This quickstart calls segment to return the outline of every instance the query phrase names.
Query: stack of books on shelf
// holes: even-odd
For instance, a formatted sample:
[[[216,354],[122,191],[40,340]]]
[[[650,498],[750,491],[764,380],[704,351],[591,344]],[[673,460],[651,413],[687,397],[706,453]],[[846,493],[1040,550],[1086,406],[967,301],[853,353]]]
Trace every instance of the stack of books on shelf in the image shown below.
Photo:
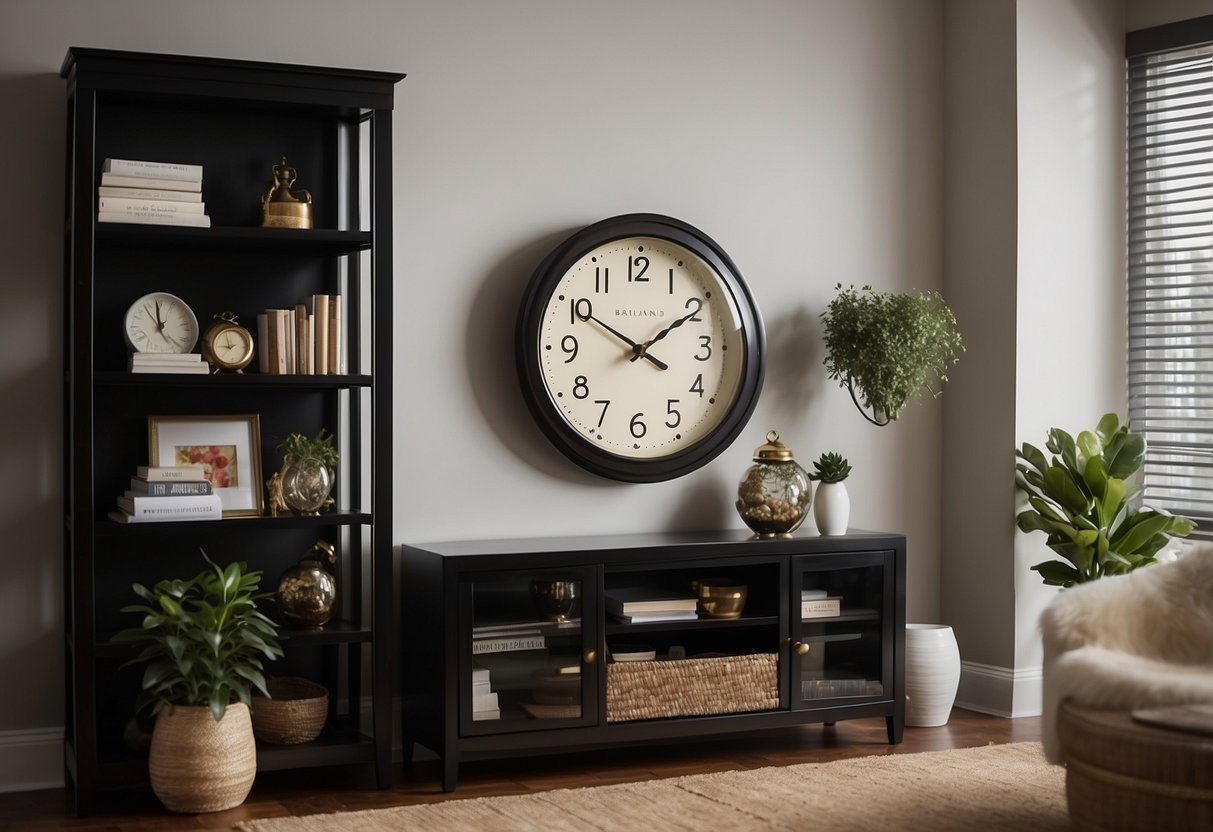
[[[211,222],[201,198],[202,165],[107,158],[103,162],[100,186],[98,190],[98,222],[136,223],[202,227],[210,227]]]
[[[202,361],[202,356],[198,353],[150,353],[136,352],[131,355],[128,367],[131,373],[170,373],[207,374],[210,370],[210,366]]]
[[[268,309],[257,317],[260,371],[267,374],[334,375],[342,373],[345,357],[341,349],[342,337],[342,299],[340,295],[315,294],[302,299],[291,309]]]
[[[219,496],[215,494],[211,482],[205,479],[201,466],[169,466],[161,467],[139,466],[130,481],[130,488],[117,498],[117,510],[109,513],[110,518],[121,523],[213,520],[222,518],[222,504]]]
[[[825,589],[803,589],[801,595],[801,619],[838,617],[841,613],[841,604],[842,596],[830,596]]]
[[[500,719],[501,715],[497,694],[491,689],[490,669],[479,666],[474,666],[472,672],[472,692],[473,712],[472,717],[474,721],[491,720]]]
[[[474,626],[472,632],[472,655],[479,655],[493,653],[545,649],[546,641],[539,623],[535,622],[512,623]]]
[[[651,587],[630,587],[607,590],[605,598],[607,612],[620,622],[635,624],[668,621],[694,620],[698,618],[696,597]]]

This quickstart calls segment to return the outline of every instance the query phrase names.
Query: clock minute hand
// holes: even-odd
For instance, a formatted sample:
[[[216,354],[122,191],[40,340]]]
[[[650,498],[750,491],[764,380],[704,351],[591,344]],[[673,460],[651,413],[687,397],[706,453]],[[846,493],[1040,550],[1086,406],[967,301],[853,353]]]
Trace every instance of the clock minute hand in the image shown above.
[[[634,361],[642,354],[637,351],[642,349],[637,343],[609,325],[592,315],[583,316],[577,315],[586,321],[592,320],[609,332],[627,344],[632,348],[634,354],[631,360]],[[664,370],[668,369],[668,365],[655,357],[643,352],[644,357],[660,369]]]
[[[661,331],[653,338],[634,348],[635,353],[630,360],[634,362],[641,357],[647,357],[647,351],[648,347],[667,336],[671,330],[679,327],[692,318],[700,311],[700,307],[696,309],[671,324]]]

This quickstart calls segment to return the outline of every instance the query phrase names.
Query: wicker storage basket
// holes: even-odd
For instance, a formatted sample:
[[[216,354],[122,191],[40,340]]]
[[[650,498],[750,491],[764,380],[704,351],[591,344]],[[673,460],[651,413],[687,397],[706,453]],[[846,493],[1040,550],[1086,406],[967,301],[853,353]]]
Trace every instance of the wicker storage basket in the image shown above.
[[[1076,832],[1107,832],[1111,830],[1141,830],[1186,832],[1199,829],[1213,829],[1213,737],[1141,724],[1132,718],[1129,711],[1097,710],[1078,707],[1066,701],[1059,707],[1057,730],[1066,760],[1066,791],[1072,830]]]
[[[264,742],[276,744],[294,744],[308,742],[316,738],[324,727],[328,710],[328,692],[322,685],[300,677],[278,677],[266,681],[271,697],[254,696],[252,702],[252,724],[256,738]]]
[[[607,665],[607,722],[771,710],[779,707],[777,654],[755,654],[665,661],[618,662]]]

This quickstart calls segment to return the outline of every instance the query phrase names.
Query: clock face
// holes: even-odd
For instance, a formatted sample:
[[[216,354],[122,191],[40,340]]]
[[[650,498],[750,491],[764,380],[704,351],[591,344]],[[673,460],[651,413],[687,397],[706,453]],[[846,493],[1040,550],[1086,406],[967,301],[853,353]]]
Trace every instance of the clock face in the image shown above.
[[[251,337],[247,330],[235,326],[224,328],[217,333],[211,342],[211,349],[218,363],[228,367],[244,367],[252,357],[253,346]]]
[[[128,309],[124,318],[124,336],[129,347],[137,352],[158,353],[187,353],[193,350],[198,338],[199,330],[197,319],[188,305],[178,297],[164,292],[153,292],[137,299]]]
[[[236,321],[236,316],[230,312],[215,314],[215,323],[211,324],[202,336],[202,354],[204,359],[216,369],[240,371],[250,363],[254,354],[254,343],[251,333]]]
[[[706,236],[678,221],[652,215],[629,215],[592,226],[570,239],[539,268],[520,317],[520,367],[531,408],[557,446],[580,465],[605,476],[635,481],[668,479],[692,471],[718,454],[740,431],[753,408],[762,379],[762,326],[752,300],[728,258]]]

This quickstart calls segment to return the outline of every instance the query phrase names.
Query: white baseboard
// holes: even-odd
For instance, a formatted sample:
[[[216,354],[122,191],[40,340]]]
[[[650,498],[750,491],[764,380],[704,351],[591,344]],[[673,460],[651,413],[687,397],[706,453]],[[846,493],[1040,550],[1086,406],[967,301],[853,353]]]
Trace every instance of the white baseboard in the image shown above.
[[[22,792],[64,787],[64,733],[62,728],[15,730],[0,732],[0,792]]]
[[[1015,718],[1041,715],[1042,709],[1042,668],[1038,666],[1016,669],[962,661],[961,666],[961,679],[956,702],[957,707],[1004,717]]]

